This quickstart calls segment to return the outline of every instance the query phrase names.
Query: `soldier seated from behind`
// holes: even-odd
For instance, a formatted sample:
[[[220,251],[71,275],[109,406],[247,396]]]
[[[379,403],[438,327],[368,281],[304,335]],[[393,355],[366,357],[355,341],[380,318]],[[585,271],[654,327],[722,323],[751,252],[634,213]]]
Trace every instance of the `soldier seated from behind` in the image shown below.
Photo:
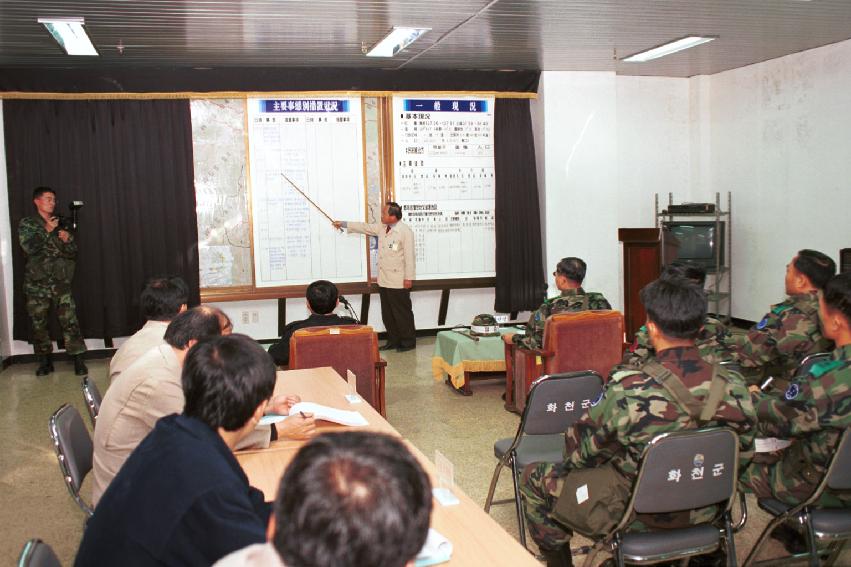
[[[816,363],[807,377],[789,385],[785,393],[755,394],[754,402],[759,420],[758,430],[761,435],[792,439],[792,444],[780,452],[780,461],[773,463],[752,463],[742,478],[742,482],[761,498],[773,498],[794,506],[810,496],[821,481],[843,431],[851,425],[851,414],[848,410],[851,399],[851,274],[840,274],[829,280],[820,299],[820,316],[824,335],[837,343],[831,360]],[[851,493],[835,493],[825,492],[819,502],[821,506],[851,508]]]
[[[641,298],[648,315],[647,330],[655,352],[640,368],[613,371],[601,397],[593,402],[586,415],[565,433],[567,458],[562,464],[531,464],[523,473],[521,489],[527,499],[525,511],[530,533],[546,558],[548,566],[572,565],[569,543],[573,530],[581,525],[584,533],[603,535],[622,517],[628,502],[629,492],[636,477],[642,452],[653,438],[662,433],[715,426],[729,426],[739,434],[742,452],[739,461],[745,465],[749,460],[756,418],[749,394],[740,377],[719,365],[711,365],[701,358],[694,344],[706,315],[706,299],[703,290],[683,279],[658,279],[641,290]],[[591,527],[585,519],[560,512],[575,499],[577,481],[590,484],[588,492],[593,502],[582,510],[592,509],[603,499],[612,516]],[[706,519],[704,513],[692,518],[685,514],[637,518],[645,525],[675,527]],[[591,488],[592,483],[604,489]]]
[[[731,336],[730,331],[720,320],[708,314],[694,343],[702,358],[709,363],[728,361],[733,357],[725,341]],[[664,267],[660,276],[661,279],[681,278],[692,282],[703,290],[706,280],[706,272],[704,268],[695,264],[684,262],[676,261]],[[649,340],[646,326],[642,326],[636,334],[633,343],[624,355],[623,363],[637,365],[654,354],[653,348]]]
[[[783,392],[788,387],[790,378],[803,359],[810,354],[832,350],[832,342],[823,335],[819,327],[818,312],[818,292],[836,272],[836,265],[831,258],[820,252],[805,249],[800,251],[787,266],[785,280],[786,300],[776,305],[745,335],[733,336],[728,343],[733,353],[734,359],[740,363],[745,377],[750,383],[757,384],[770,375],[774,379],[773,388]]]
[[[286,366],[289,362],[289,345],[293,334],[300,329],[319,326],[342,325],[350,325],[357,324],[356,320],[350,317],[339,316],[333,311],[339,306],[339,293],[337,288],[332,282],[324,280],[318,280],[309,285],[306,292],[307,307],[311,314],[307,319],[292,322],[286,326],[283,335],[279,341],[270,347],[269,352],[277,365]]]
[[[561,291],[560,295],[547,300],[531,315],[526,327],[525,335],[513,333],[502,334],[503,341],[516,344],[522,348],[533,349],[538,349],[542,347],[544,330],[546,320],[550,315],[567,312],[576,312],[590,310],[611,310],[611,305],[601,293],[593,292],[587,292],[581,287],[586,273],[586,264],[582,259],[575,257],[568,257],[562,259],[558,264],[554,273],[556,287]]]

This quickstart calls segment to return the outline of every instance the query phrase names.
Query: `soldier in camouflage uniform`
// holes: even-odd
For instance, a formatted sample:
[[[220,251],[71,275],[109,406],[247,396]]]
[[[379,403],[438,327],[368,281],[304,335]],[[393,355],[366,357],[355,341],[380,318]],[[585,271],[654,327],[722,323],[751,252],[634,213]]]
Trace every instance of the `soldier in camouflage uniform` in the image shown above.
[[[81,357],[86,350],[77,319],[74,300],[71,293],[71,282],[73,278],[77,248],[72,232],[59,227],[59,219],[53,214],[56,202],[55,192],[47,187],[37,187],[33,193],[33,201],[37,210],[37,215],[23,218],[19,225],[19,242],[26,256],[24,280],[24,291],[26,298],[27,311],[32,321],[32,340],[35,354],[40,357],[40,365],[35,373],[40,377],[54,371],[51,357],[52,345],[48,329],[48,314],[51,304],[55,308],[63,334],[66,352],[74,358],[76,375],[87,375],[87,369]]]
[[[820,316],[825,336],[835,341],[837,345],[831,360],[816,363],[806,378],[790,384],[785,393],[758,395],[755,400],[759,421],[759,433],[764,436],[786,438],[793,440],[793,444],[780,452],[780,461],[775,463],[752,463],[741,481],[761,498],[774,498],[792,505],[798,504],[812,494],[823,477],[843,430],[851,426],[851,331],[851,273],[834,276],[825,286],[820,303]],[[818,504],[828,507],[851,507],[851,492],[835,493],[825,491]]]
[[[732,359],[732,355],[726,343],[731,334],[724,323],[714,317],[707,315],[695,343],[702,358],[709,363],[724,362]],[[707,274],[703,267],[689,263],[676,261],[663,268],[660,278],[684,278],[692,282],[703,290]],[[646,325],[641,327],[635,336],[633,344],[624,354],[623,364],[637,366],[653,355],[653,348],[649,341]]]
[[[748,381],[755,384],[770,376],[774,378],[773,389],[784,392],[796,368],[807,355],[831,350],[833,346],[831,341],[823,336],[819,326],[818,313],[818,292],[836,272],[835,262],[829,257],[815,250],[801,250],[786,267],[785,288],[788,298],[781,303],[772,306],[771,311],[745,335],[733,336],[729,342],[735,360],[739,362]]]
[[[586,273],[586,265],[584,261],[575,257],[569,257],[561,260],[558,264],[554,273],[556,287],[562,292],[559,296],[547,300],[531,315],[526,327],[525,335],[512,333],[502,334],[503,341],[516,344],[526,349],[538,349],[542,347],[544,330],[546,320],[550,315],[566,312],[575,312],[589,310],[610,310],[611,306],[601,293],[593,292],[586,292],[581,286]]]
[[[702,360],[693,343],[707,312],[705,295],[698,287],[683,280],[660,280],[653,282],[642,290],[641,297],[648,314],[648,330],[657,355],[639,369],[617,370],[611,375],[603,396],[589,408],[588,413],[566,432],[566,461],[561,464],[532,464],[524,471],[521,488],[526,500],[526,515],[530,533],[547,559],[547,566],[571,565],[569,542],[572,530],[554,518],[553,509],[572,470],[596,468],[610,462],[624,482],[631,484],[636,477],[642,452],[653,438],[662,433],[708,426],[729,426],[740,435],[742,465],[749,463],[756,417],[750,396],[740,376],[720,366],[713,366]],[[686,407],[681,396],[672,395],[671,380],[677,380],[688,392],[694,405],[706,406],[710,391],[715,391],[719,402],[703,414],[693,417],[694,408]],[[640,518],[647,524],[675,526],[690,519],[681,517]],[[612,510],[619,520],[624,511]]]

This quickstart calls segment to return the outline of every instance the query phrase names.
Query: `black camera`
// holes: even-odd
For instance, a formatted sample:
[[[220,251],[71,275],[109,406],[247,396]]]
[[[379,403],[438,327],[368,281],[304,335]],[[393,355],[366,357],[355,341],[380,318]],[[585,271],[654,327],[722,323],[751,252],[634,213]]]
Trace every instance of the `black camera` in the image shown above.
[[[77,227],[77,216],[78,210],[84,206],[84,202],[77,200],[69,202],[69,209],[71,213],[70,217],[66,216],[56,215],[58,221],[58,228],[67,231],[75,231]]]

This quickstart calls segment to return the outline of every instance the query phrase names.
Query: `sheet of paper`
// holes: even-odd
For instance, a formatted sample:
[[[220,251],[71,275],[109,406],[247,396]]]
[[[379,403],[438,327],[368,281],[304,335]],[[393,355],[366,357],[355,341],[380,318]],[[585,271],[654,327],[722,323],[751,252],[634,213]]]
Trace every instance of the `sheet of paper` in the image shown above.
[[[447,538],[432,528],[429,528],[427,538],[425,543],[415,559],[415,567],[426,567],[446,562],[450,560],[453,552],[453,545]]]
[[[319,404],[304,401],[296,404],[291,408],[290,415],[300,412],[308,413],[312,413],[316,419],[320,419],[350,426],[363,426],[368,425],[367,421],[359,412],[355,411],[340,410]]]

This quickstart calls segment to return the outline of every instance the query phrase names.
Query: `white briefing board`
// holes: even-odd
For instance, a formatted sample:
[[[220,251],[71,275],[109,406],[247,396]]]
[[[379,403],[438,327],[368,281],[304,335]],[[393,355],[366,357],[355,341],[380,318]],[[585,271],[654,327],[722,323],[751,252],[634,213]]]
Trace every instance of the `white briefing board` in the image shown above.
[[[365,215],[362,115],[360,98],[330,96],[321,98],[248,98],[248,133],[255,278],[255,288],[306,284],[318,279],[326,279],[337,282],[362,282],[367,280],[367,264],[363,236],[336,232],[328,220],[286,181],[284,174],[313,201],[334,219],[362,219]]]
[[[443,97],[413,98],[394,96],[393,102],[394,175],[396,200],[403,207],[403,219],[414,231],[416,242],[417,279],[491,277],[495,275],[495,230],[494,225],[495,193],[493,125],[494,99],[489,97]]]

